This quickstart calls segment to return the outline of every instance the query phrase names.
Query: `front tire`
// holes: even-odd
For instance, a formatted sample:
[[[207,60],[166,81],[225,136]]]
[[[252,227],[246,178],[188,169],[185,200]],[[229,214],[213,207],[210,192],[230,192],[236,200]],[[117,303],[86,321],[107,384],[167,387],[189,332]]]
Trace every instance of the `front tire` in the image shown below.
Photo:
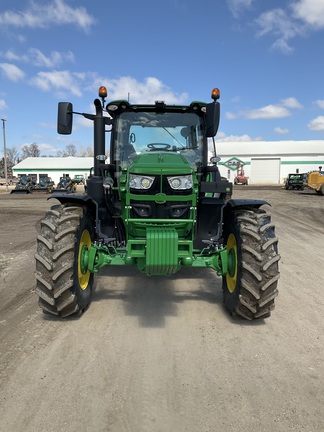
[[[55,205],[47,212],[41,223],[41,228],[37,240],[37,251],[35,255],[36,263],[36,293],[39,298],[39,305],[45,313],[65,317],[82,313],[90,303],[93,289],[93,275],[82,267],[82,252],[85,248],[89,248],[94,238],[94,225],[92,217],[86,208],[79,206],[69,206]]]
[[[277,246],[279,241],[275,235],[275,229],[270,216],[264,210],[258,209],[250,210],[236,210],[230,213],[224,227],[224,240],[227,248],[229,265],[229,271],[223,278],[223,295],[224,305],[231,315],[240,317],[250,320],[269,317],[275,306],[274,299],[278,294],[277,285],[279,277],[278,263],[280,259]]]

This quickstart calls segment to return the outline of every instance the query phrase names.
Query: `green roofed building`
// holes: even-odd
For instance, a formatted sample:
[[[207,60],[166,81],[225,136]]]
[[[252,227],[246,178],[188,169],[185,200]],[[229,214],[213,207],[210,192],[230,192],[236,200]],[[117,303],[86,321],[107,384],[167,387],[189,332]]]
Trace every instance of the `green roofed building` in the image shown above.
[[[73,179],[76,175],[80,176],[81,174],[86,180],[90,174],[90,170],[93,166],[94,162],[93,157],[74,157],[70,156],[68,157],[30,157],[25,159],[13,167],[13,175],[19,178],[20,176],[25,175],[33,176],[36,180],[38,182],[41,177],[51,177],[55,184],[59,182],[61,177],[69,175]]]
[[[234,178],[237,173],[237,169],[243,165],[244,173],[249,179],[249,184],[283,184],[289,173],[309,173],[307,172],[318,170],[320,166],[324,167],[324,140],[292,141],[250,141],[244,142],[224,141],[216,141],[217,154],[221,159],[218,165],[221,175],[233,182]]]

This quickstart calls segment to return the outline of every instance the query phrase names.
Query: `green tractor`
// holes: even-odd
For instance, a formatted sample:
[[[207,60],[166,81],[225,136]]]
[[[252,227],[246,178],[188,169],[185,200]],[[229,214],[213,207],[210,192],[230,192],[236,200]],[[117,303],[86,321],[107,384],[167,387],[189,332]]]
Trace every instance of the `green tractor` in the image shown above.
[[[166,105],[162,100],[150,105],[131,104],[125,100],[106,102],[107,90],[100,86],[99,98],[94,100],[95,114],[74,112],[70,102],[60,102],[58,108],[58,134],[71,134],[74,113],[94,122],[94,166],[88,179],[86,193],[70,195],[62,193],[52,196],[60,202],[45,214],[37,239],[36,266],[37,293],[40,306],[45,313],[64,317],[81,314],[89,305],[93,294],[94,275],[104,266],[136,266],[139,271],[151,276],[169,276],[186,267],[212,268],[222,279],[224,305],[231,315],[250,320],[267,318],[274,308],[274,300],[278,293],[279,266],[278,241],[270,215],[261,207],[269,203],[262,200],[231,199],[232,185],[219,174],[214,138],[218,129],[220,115],[219,90],[213,89],[211,103],[193,102],[189,105]],[[111,135],[109,164],[106,155],[105,136],[108,125]],[[208,140],[213,143],[214,156],[208,161]]]

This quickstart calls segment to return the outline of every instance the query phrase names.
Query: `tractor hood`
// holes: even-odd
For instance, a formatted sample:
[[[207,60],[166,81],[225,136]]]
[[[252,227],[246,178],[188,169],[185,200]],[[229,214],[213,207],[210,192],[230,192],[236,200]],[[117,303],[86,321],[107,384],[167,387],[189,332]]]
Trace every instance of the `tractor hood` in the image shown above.
[[[167,174],[181,175],[191,174],[194,170],[192,166],[188,162],[182,155],[174,152],[168,152],[157,151],[155,152],[150,152],[142,154],[136,157],[129,169],[130,173],[139,174],[154,174],[158,175]]]

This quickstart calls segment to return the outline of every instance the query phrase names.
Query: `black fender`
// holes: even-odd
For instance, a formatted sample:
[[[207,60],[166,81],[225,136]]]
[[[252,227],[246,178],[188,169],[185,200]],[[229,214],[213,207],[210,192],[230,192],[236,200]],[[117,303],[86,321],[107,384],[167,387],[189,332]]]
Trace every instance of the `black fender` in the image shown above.
[[[115,240],[110,238],[102,231],[102,227],[100,217],[100,207],[97,201],[96,201],[87,194],[76,194],[58,193],[54,193],[47,199],[51,199],[55,198],[63,205],[67,205],[71,206],[76,205],[86,207],[90,212],[95,222],[95,231],[98,237],[102,239],[109,240]]]
[[[85,194],[76,194],[60,193],[56,193],[54,191],[48,199],[56,199],[63,205],[69,204],[70,205],[80,205],[89,208],[95,220],[96,220],[98,212],[98,205],[89,195]]]
[[[270,205],[267,201],[263,200],[242,199],[241,199],[230,199],[226,204],[226,209],[241,208],[258,208],[262,206],[263,205]]]
[[[225,220],[228,216],[228,214],[234,210],[241,209],[257,209],[264,205],[268,205],[271,206],[268,202],[264,200],[242,199],[230,199],[226,204],[223,210],[223,219]]]
[[[230,200],[226,202],[225,206],[223,208],[222,217],[223,227],[222,227],[224,230],[224,225],[226,225],[231,218],[231,214],[234,210],[253,209],[257,209],[264,205],[270,205],[267,201],[263,200],[243,199],[230,199]],[[223,237],[223,232],[222,235]]]

